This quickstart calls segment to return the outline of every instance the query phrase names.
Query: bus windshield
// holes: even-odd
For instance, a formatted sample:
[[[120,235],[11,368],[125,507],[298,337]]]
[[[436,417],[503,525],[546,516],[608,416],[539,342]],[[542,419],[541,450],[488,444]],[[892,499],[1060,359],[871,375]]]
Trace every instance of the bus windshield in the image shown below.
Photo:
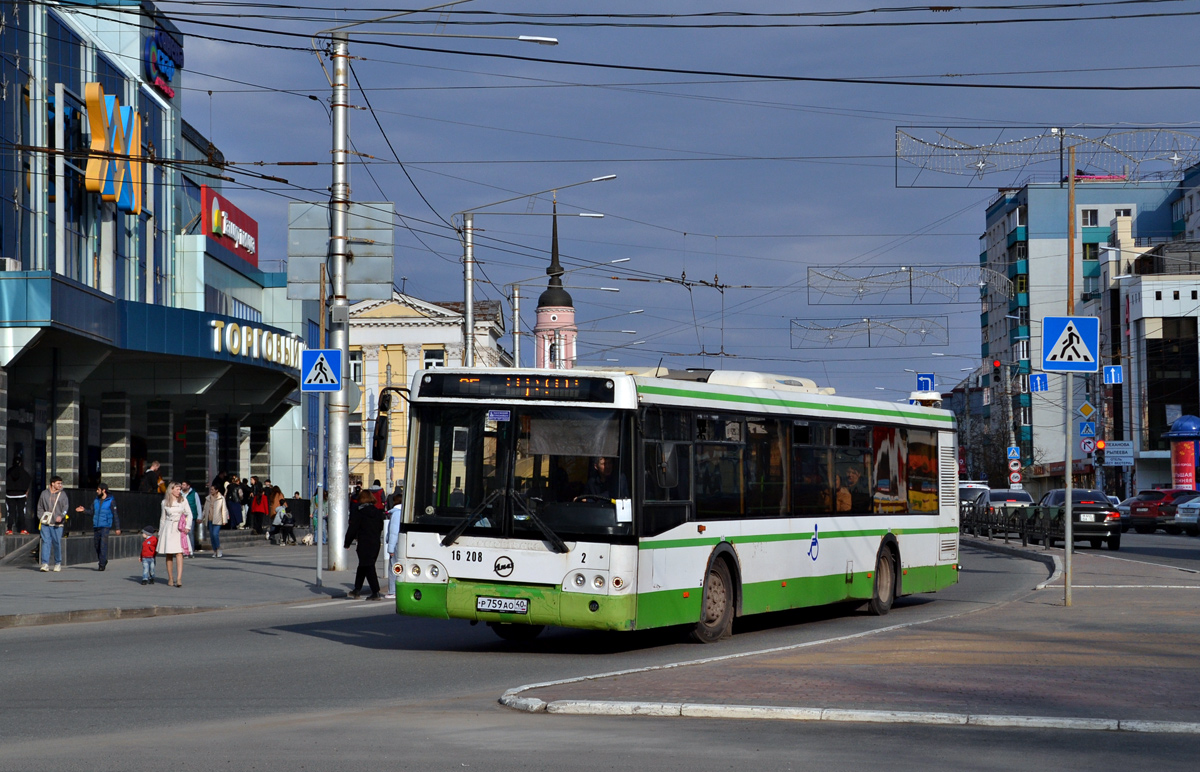
[[[553,543],[560,539],[632,535],[632,505],[630,488],[629,420],[615,410],[527,405],[500,408],[469,405],[438,405],[426,403],[415,406],[417,419],[416,470],[411,524],[417,529],[462,534],[542,539]]]

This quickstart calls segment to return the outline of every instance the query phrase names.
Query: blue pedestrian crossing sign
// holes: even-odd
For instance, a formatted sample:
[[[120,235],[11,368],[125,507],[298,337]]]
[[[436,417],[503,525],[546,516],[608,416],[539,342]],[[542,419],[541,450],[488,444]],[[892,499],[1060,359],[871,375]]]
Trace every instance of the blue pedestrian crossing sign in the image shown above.
[[[1007,453],[1007,458],[1021,460],[1020,448],[1019,446],[1008,446]]]
[[[340,349],[306,349],[301,354],[301,392],[339,392],[342,388],[342,353]]]
[[[1123,383],[1123,369],[1121,365],[1115,366],[1107,366],[1103,367],[1103,381],[1105,385],[1118,385]]]
[[[1048,391],[1048,376],[1042,372],[1038,374],[1031,374],[1029,380],[1031,392]]]
[[[1096,426],[1095,422],[1087,421],[1083,421],[1079,423],[1079,435],[1081,438],[1088,437],[1094,438],[1096,435]]]
[[[1099,371],[1098,359],[1099,349],[1099,317],[1044,317],[1043,322],[1043,357],[1041,369],[1046,372],[1081,373],[1094,373]]]

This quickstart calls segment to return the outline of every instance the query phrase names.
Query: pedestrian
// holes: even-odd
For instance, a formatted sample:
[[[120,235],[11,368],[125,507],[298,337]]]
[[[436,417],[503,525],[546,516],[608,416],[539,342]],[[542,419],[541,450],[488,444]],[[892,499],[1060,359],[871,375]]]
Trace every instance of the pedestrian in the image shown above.
[[[252,475],[250,479],[251,483],[250,508],[251,516],[251,529],[256,534],[264,534],[264,518],[270,511],[267,493],[257,477]]]
[[[120,524],[115,499],[111,496],[107,484],[101,482],[96,484],[96,496],[92,505],[92,518],[94,547],[97,555],[99,571],[105,571],[108,560],[108,540],[110,531],[117,535],[121,534]],[[86,511],[82,505],[77,507],[75,511],[80,512]]]
[[[160,493],[161,480],[160,467],[160,461],[154,460],[148,466],[145,473],[142,478],[139,487],[139,491],[143,493]]]
[[[280,506],[275,511],[272,517],[268,533],[268,541],[273,545],[282,543],[280,537],[282,533],[282,520],[286,510],[285,506]]]
[[[146,526],[141,530],[142,542],[141,550],[142,574],[141,585],[155,584],[156,552],[158,541],[154,526]]]
[[[192,488],[188,481],[181,481],[181,489],[184,499],[188,503],[192,518],[192,522],[196,524],[191,533],[191,552],[188,557],[193,556],[202,549],[202,538],[201,523],[202,505],[198,491]]]
[[[388,586],[388,591],[385,597],[389,599],[395,598],[396,590],[396,581],[391,572],[391,568],[398,550],[398,545],[400,525],[402,518],[402,496],[394,493],[390,498],[393,507],[389,510],[386,530],[385,551],[386,558],[384,568]]]
[[[169,586],[182,587],[183,556],[190,552],[188,533],[192,525],[190,509],[183,497],[181,483],[172,481],[166,487],[166,492],[162,504],[158,534],[157,554],[165,555]]]
[[[220,493],[216,487],[212,487],[204,505],[204,522],[208,523],[212,551],[215,558],[223,558],[223,553],[220,548],[220,541],[219,536],[221,527],[229,523],[229,516],[225,498]]]
[[[281,543],[292,546],[297,544],[294,531],[295,523],[294,515],[285,507],[281,520]]]
[[[61,572],[62,558],[62,534],[67,515],[68,501],[63,489],[62,478],[56,475],[50,479],[49,487],[43,491],[38,501],[36,512],[41,540],[40,561],[40,571],[45,572],[50,570],[49,563],[52,552],[55,563],[52,571]]]
[[[376,504],[375,496],[369,491],[362,491],[359,496],[357,505],[351,513],[344,541],[344,548],[348,550],[355,541],[358,560],[354,588],[346,597],[359,598],[365,580],[369,585],[373,593],[366,599],[373,601],[383,600],[375,564],[379,555],[383,525],[383,512]]]
[[[229,481],[230,477],[227,471],[221,470],[209,485],[214,488],[215,488],[224,496],[226,492],[226,487]]]
[[[28,534],[33,527],[29,522],[28,511],[28,497],[32,479],[28,472],[23,468],[23,454],[17,453],[11,466],[7,472],[6,502],[7,514],[7,534],[13,534],[15,530],[19,530],[20,534]]]
[[[244,510],[241,485],[237,475],[230,475],[225,490],[225,499],[230,520],[231,527],[237,529],[245,528],[244,515]]]
[[[384,491],[380,479],[374,479],[369,489],[368,490],[372,493],[376,500],[377,506],[382,510],[384,506]]]

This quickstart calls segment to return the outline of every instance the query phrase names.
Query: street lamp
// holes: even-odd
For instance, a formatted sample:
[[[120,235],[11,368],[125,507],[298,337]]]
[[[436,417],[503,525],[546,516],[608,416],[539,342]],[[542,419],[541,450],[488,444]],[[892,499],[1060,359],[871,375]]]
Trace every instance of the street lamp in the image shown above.
[[[460,211],[455,213],[463,218],[462,234],[464,247],[464,293],[465,297],[464,320],[464,367],[475,367],[474,335],[473,285],[474,247],[474,215],[480,210],[506,203],[582,185],[615,179],[616,174],[609,174],[578,182],[511,197],[502,200]],[[556,216],[556,213],[504,212],[488,212],[484,214],[527,216]],[[592,218],[602,218],[603,214],[593,213],[572,213],[564,216],[578,216]],[[518,353],[514,342],[514,356]]]

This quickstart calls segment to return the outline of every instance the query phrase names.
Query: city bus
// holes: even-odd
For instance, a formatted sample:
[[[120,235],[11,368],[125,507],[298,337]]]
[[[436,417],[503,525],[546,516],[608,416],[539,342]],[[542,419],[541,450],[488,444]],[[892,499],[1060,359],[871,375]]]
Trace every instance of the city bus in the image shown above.
[[[687,625],[694,640],[712,643],[728,635],[737,616],[856,600],[865,601],[873,614],[886,614],[897,596],[944,589],[958,580],[957,447],[953,413],[929,407],[841,397],[805,378],[718,370],[671,371],[660,367],[644,371],[437,368],[417,372],[412,382],[403,523],[393,570],[398,614],[485,622],[505,640],[530,640],[548,626],[624,631]]]

